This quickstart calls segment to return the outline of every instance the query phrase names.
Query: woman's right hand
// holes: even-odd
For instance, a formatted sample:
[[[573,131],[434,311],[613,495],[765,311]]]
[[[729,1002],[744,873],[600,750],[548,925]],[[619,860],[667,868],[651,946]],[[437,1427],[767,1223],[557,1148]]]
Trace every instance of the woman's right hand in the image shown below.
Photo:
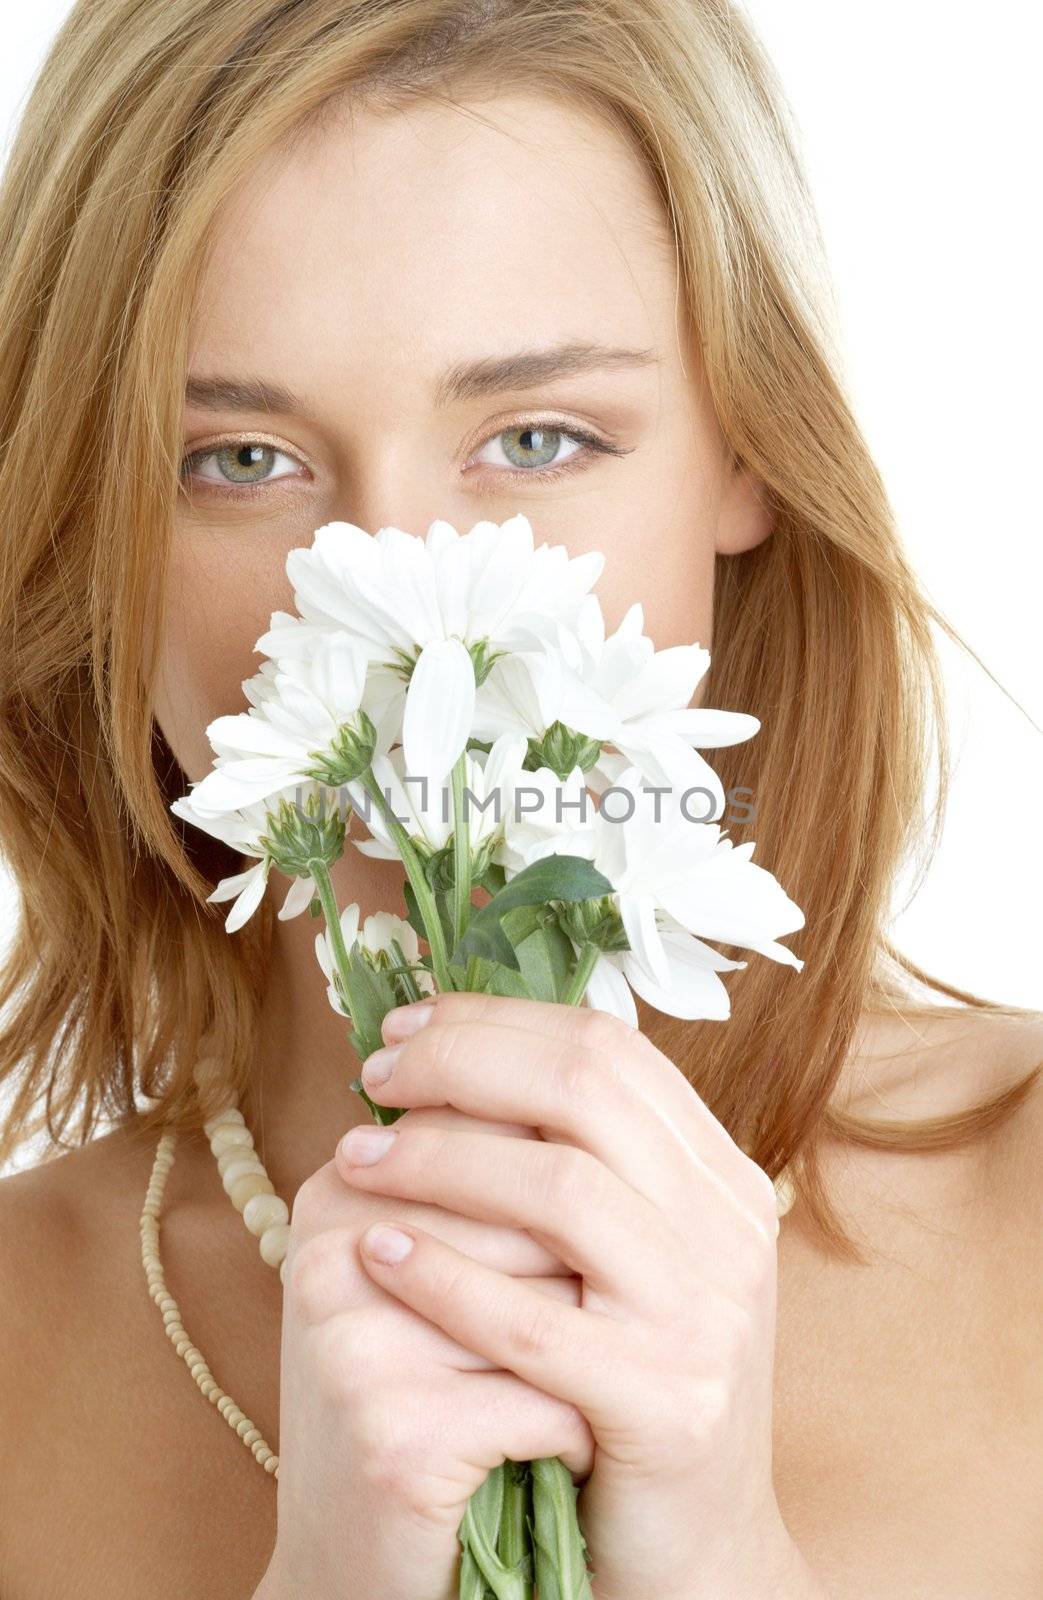
[[[486,1224],[431,1206],[350,1190],[331,1159],[300,1187],[293,1204],[285,1278],[281,1355],[277,1537],[257,1600],[456,1600],[461,1548],[456,1534],[470,1496],[501,1461],[560,1456],[575,1475],[585,1478],[593,1467],[593,1437],[577,1408],[542,1392],[466,1349],[376,1285],[359,1260],[358,1238],[376,1220],[414,1222],[494,1269],[533,1278],[541,1291],[579,1304],[581,1281],[525,1231]],[[538,1137],[535,1129],[481,1121],[444,1106],[412,1109],[404,1115],[428,1126],[477,1125],[508,1137]]]

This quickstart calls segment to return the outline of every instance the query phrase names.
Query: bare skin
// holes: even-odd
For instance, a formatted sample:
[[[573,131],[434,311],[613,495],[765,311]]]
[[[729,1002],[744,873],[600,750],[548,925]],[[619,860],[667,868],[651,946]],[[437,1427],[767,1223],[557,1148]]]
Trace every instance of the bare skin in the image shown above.
[[[787,1524],[829,1594],[843,1600],[982,1600],[1035,1600],[1043,1567],[1043,1475],[1038,1464],[1043,1392],[1037,1353],[1043,1303],[1041,1262],[1043,1094],[1037,1093],[1005,1127],[966,1153],[926,1156],[830,1151],[825,1167],[844,1220],[870,1253],[866,1268],[841,1264],[821,1252],[797,1207],[781,1225],[773,1435],[776,1491]],[[275,1535],[276,1487],[200,1394],[164,1335],[139,1262],[138,1220],[155,1145],[132,1130],[119,1130],[78,1151],[0,1181],[0,1281],[4,1282],[3,1383],[0,1392],[0,1588],[5,1600],[95,1597],[248,1600],[266,1568]],[[276,1273],[265,1267],[223,1192],[206,1143],[182,1141],[168,1185],[161,1236],[168,1283],[215,1374],[278,1450],[280,1290]],[[966,1018],[867,1026],[874,1053],[857,1063],[868,1084],[862,1105],[902,1116],[951,1109],[1016,1078],[1043,1053],[1040,1024]]]
[[[638,596],[657,644],[710,639],[713,564],[772,535],[758,486],[730,461],[705,392],[696,343],[675,327],[674,254],[643,169],[612,133],[549,103],[498,99],[493,126],[441,107],[332,127],[262,173],[222,218],[192,340],[191,374],[263,377],[304,393],[308,415],[185,409],[186,452],[245,436],[281,452],[266,470],[285,479],[237,504],[198,483],[180,510],[167,591],[156,715],[190,779],[209,769],[206,722],[241,705],[240,681],[259,665],[251,650],[274,608],[287,606],[284,555],[332,517],[422,532],[436,514],[462,527],[525,510],[540,537],[609,556],[601,591],[611,627]],[[871,1255],[864,1269],[826,1258],[795,1211],[780,1230],[774,1435],[776,1496],[793,1537],[830,1592],[847,1600],[1035,1598],[1043,1579],[1039,1258],[1043,1095],[1037,1094],[1001,1131],[962,1154],[896,1157],[868,1151],[827,1151],[827,1174],[846,1224]],[[275,1534],[275,1486],[194,1387],[144,1289],[137,1227],[155,1144],[131,1127],[0,1184],[0,1283],[5,1284],[0,1395],[0,1592],[6,1600],[67,1596],[247,1598],[264,1573]],[[204,1141],[181,1142],[164,1205],[163,1251],[169,1285],[216,1376],[278,1449],[281,1290],[224,1194]],[[247,1118],[278,1192],[289,1201],[362,1112],[347,1092],[341,1024],[325,1004],[305,918],[278,928]],[[953,1110],[1016,1078],[1043,1053],[1039,1025],[970,1019],[917,1025],[867,1022],[863,1051],[847,1063],[837,1099],[890,1117]],[[655,361],[433,407],[429,386],[449,363],[585,339],[656,352]],[[508,472],[501,441],[549,417],[601,433],[629,453],[598,456],[552,483]],[[356,855],[341,865],[337,894],[370,910],[398,904],[395,874]],[[364,1196],[374,1219],[394,1207]]]

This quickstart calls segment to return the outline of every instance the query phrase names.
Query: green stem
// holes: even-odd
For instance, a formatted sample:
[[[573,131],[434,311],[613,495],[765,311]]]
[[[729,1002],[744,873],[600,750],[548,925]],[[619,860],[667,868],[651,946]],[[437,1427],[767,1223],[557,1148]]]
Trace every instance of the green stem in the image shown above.
[[[469,831],[464,792],[466,784],[466,755],[462,753],[452,768],[452,787],[454,824],[453,843],[454,874],[453,895],[454,948],[460,943],[466,931],[470,915],[472,887]]]
[[[531,1585],[527,1583],[523,1572],[508,1569],[496,1549],[501,1527],[508,1464],[502,1463],[490,1472],[468,1501],[458,1533],[459,1543],[471,1559],[462,1564],[461,1579],[467,1578],[467,1588],[461,1584],[460,1594],[474,1593],[474,1568],[478,1569],[488,1589],[497,1600],[531,1600]]]
[[[581,1003],[591,976],[600,954],[598,945],[588,942],[581,947],[576,965],[562,998],[564,1004],[577,1005]]]
[[[536,1587],[540,1600],[592,1600],[591,1574],[587,1564],[588,1551],[577,1513],[577,1490],[569,1470],[559,1457],[534,1460],[531,1464],[534,1526],[533,1531],[533,1549]]]
[[[433,971],[439,989],[450,992],[454,987],[449,967],[448,955],[441,920],[431,887],[427,879],[422,863],[408,834],[384,796],[371,771],[367,771],[361,781],[366,792],[376,803],[393,842],[402,860],[415,895],[431,954]]]
[[[392,940],[391,945],[398,967],[395,974],[398,978],[403,990],[406,994],[410,1003],[417,1001],[422,997],[413,973],[405,957],[401,946],[397,940]]]
[[[507,1568],[520,1570],[525,1586],[525,1600],[532,1600],[532,1548],[529,1530],[532,1515],[530,1470],[528,1463],[508,1460],[504,1465],[504,1496],[498,1546],[498,1554]]]
[[[358,1022],[353,1009],[351,997],[349,954],[344,939],[339,914],[327,864],[322,858],[308,859],[307,865],[322,905],[330,948],[353,1025],[358,1032]]]

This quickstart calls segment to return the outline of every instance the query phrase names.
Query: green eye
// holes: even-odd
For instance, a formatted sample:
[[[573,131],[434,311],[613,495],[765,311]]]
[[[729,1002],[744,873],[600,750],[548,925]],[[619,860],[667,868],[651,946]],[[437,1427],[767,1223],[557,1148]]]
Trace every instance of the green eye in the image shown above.
[[[521,424],[501,430],[487,441],[484,450],[494,447],[504,459],[498,460],[481,455],[476,459],[480,465],[500,468],[521,476],[552,478],[571,469],[594,453],[623,454],[628,452],[601,439],[595,434],[579,429],[566,429],[553,423],[530,419]],[[563,456],[560,449],[562,441],[570,441],[578,447]]]
[[[290,473],[273,474],[270,469],[273,462],[280,458],[289,463],[293,459],[277,448],[261,441],[237,440],[223,445],[211,446],[186,456],[181,465],[182,479],[212,485],[247,489],[294,474]],[[204,463],[214,463],[214,471],[209,473],[202,470]]]

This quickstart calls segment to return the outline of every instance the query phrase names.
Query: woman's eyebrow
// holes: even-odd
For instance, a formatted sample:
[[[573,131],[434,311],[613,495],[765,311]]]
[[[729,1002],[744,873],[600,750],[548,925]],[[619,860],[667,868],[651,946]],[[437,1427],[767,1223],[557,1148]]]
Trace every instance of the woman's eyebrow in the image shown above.
[[[630,368],[657,363],[663,358],[653,349],[637,349],[578,342],[545,348],[524,350],[497,357],[486,357],[451,365],[440,376],[433,387],[433,402],[439,409],[458,401],[487,396],[510,389],[531,387],[555,379],[609,367]],[[261,379],[190,375],[186,381],[185,402],[199,409],[233,411],[265,411],[285,415],[309,412],[307,402],[288,388]]]
[[[489,357],[452,365],[441,375],[434,388],[434,404],[440,408],[461,400],[487,396],[509,389],[531,387],[551,380],[609,367],[638,367],[662,360],[654,349],[631,349],[585,342],[574,342],[546,348],[523,350],[499,357]]]

